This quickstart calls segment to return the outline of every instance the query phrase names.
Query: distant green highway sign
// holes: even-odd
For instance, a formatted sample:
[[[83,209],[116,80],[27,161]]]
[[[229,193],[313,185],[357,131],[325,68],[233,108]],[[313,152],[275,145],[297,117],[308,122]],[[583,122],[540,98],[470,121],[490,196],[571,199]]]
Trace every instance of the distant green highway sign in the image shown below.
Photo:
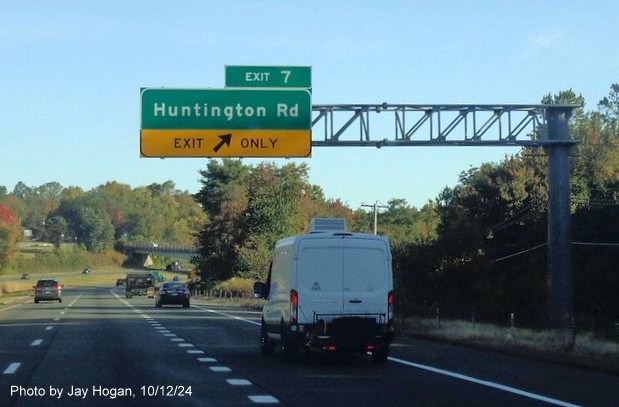
[[[262,88],[311,88],[311,67],[305,66],[225,66],[225,87]]]

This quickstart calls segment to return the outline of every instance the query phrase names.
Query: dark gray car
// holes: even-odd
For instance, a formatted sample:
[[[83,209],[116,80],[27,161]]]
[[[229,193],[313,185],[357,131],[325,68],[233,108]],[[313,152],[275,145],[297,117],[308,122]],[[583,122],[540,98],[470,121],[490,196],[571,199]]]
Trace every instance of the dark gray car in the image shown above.
[[[55,279],[42,279],[38,280],[37,284],[33,288],[35,289],[34,298],[34,302],[37,303],[42,300],[50,300],[55,301],[62,302],[62,290],[63,286]]]

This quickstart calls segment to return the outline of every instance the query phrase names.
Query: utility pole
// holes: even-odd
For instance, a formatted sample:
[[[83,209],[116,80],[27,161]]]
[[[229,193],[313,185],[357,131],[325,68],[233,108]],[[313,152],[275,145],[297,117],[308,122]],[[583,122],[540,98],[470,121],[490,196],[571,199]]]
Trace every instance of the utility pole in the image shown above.
[[[377,220],[378,208],[388,208],[388,206],[378,204],[377,200],[373,205],[362,203],[361,206],[364,207],[369,207],[373,208],[374,214],[374,235],[377,235]]]

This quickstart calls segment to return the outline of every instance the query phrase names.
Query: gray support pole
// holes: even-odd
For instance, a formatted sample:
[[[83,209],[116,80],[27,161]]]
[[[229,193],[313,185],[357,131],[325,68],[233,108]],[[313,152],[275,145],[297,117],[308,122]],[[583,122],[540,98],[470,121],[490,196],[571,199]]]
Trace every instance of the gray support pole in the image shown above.
[[[549,193],[548,216],[548,282],[550,298],[550,312],[552,327],[563,334],[565,347],[571,347],[573,343],[572,327],[573,315],[571,248],[570,172],[570,164],[569,159],[570,151],[575,142],[569,135],[568,121],[573,108],[557,106],[546,108],[546,118],[548,126],[548,139],[553,142],[545,146],[545,150],[548,156],[548,175]]]

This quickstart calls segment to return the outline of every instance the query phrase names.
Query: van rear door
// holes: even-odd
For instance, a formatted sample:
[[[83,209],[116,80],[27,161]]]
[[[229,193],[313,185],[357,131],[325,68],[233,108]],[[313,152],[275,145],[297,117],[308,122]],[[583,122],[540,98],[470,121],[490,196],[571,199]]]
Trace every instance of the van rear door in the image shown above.
[[[308,238],[300,241],[297,262],[296,285],[298,291],[299,301],[298,322],[303,323],[312,323],[319,319],[330,321],[333,317],[338,316],[343,312],[343,301],[342,294],[344,281],[343,276],[343,239]]]
[[[339,236],[335,238],[324,238],[304,239],[300,241],[297,263],[296,284],[299,297],[299,314],[298,319],[301,324],[315,322],[315,316],[329,322],[335,317],[349,314],[366,315],[387,314],[387,296],[391,288],[391,260],[386,243],[382,240]]]
[[[391,260],[384,242],[380,240],[366,239],[343,239],[343,309],[345,314],[387,314],[387,296],[391,286],[390,275]]]

